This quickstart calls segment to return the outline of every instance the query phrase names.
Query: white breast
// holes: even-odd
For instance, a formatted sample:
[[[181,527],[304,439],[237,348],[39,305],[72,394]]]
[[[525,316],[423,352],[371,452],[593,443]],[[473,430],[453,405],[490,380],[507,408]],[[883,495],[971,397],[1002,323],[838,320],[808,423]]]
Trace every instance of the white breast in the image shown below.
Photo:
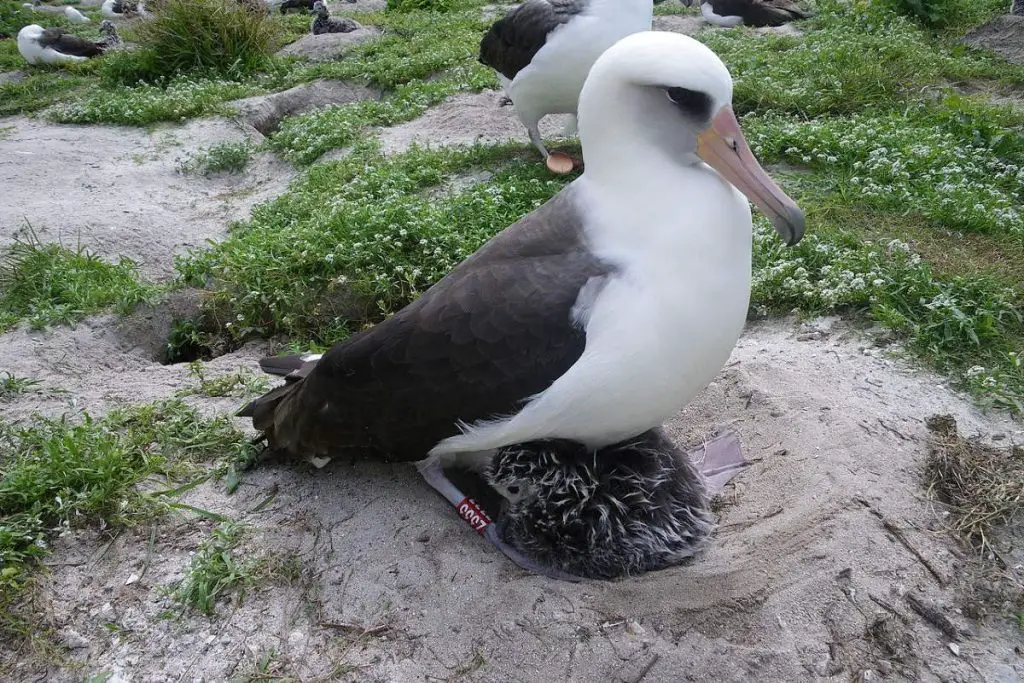
[[[739,16],[721,16],[716,14],[711,4],[707,2],[701,3],[701,12],[704,19],[710,23],[724,27],[733,27],[742,23],[743,19]]]
[[[647,188],[635,188],[634,201],[618,204],[597,188],[580,187],[580,199],[592,212],[588,225],[595,252],[620,266],[620,274],[603,288],[586,315],[587,344],[584,353],[570,369],[511,419],[472,426],[465,434],[442,441],[430,454],[484,451],[512,443],[552,437],[570,438],[597,447],[626,439],[661,424],[706,387],[727,360],[744,326],[749,301],[751,257],[751,218],[747,199],[710,170],[690,174],[686,181],[653,173]]]

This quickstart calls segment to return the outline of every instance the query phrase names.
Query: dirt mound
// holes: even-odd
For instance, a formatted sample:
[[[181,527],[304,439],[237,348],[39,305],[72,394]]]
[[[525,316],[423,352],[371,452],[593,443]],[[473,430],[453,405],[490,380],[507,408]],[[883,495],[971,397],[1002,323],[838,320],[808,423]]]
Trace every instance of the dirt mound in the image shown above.
[[[330,61],[340,58],[353,46],[375,38],[380,35],[379,31],[372,27],[362,27],[354,31],[347,33],[332,33],[317,35],[309,34],[286,46],[276,53],[280,56],[300,56],[312,62]]]
[[[246,122],[262,135],[269,135],[276,131],[284,118],[332,105],[341,105],[368,99],[379,99],[380,93],[367,87],[338,80],[322,80],[304,84],[275,94],[256,96],[228,103],[235,108],[241,120]]]
[[[1007,15],[996,16],[993,20],[969,32],[961,41],[972,47],[991,50],[1011,63],[1024,64],[1024,16]]]
[[[378,135],[383,152],[391,154],[403,151],[413,144],[432,147],[461,144],[494,143],[515,140],[529,142],[527,131],[516,115],[513,106],[500,106],[502,94],[493,90],[479,93],[455,95],[439,105],[431,108],[420,117],[409,122],[381,130]],[[551,115],[542,119],[540,128],[542,136],[546,139],[557,136],[564,128],[569,119],[567,115]]]

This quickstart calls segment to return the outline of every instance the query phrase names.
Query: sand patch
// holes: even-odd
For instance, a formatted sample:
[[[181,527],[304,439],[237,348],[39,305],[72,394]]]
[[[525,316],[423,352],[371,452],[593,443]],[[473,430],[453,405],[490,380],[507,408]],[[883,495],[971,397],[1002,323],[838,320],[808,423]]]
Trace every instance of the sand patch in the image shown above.
[[[491,144],[513,140],[529,143],[527,131],[516,115],[512,105],[500,106],[501,92],[485,91],[480,93],[455,95],[427,111],[420,117],[409,122],[381,130],[378,135],[382,151],[387,154],[395,154],[406,150],[413,144],[429,147],[480,143]],[[546,141],[560,136],[569,119],[568,115],[550,115],[541,120],[540,131]]]
[[[60,241],[70,248],[80,245],[113,260],[122,255],[135,259],[146,277],[162,279],[172,275],[172,256],[203,245],[206,240],[222,237],[231,221],[246,218],[253,206],[282,192],[294,174],[291,165],[270,154],[257,154],[242,174],[201,177],[182,175],[178,170],[181,161],[190,154],[221,142],[246,140],[249,134],[237,124],[223,119],[196,120],[183,125],[160,125],[151,130],[113,126],[54,125],[26,117],[0,118],[0,126],[11,127],[0,139],[0,185],[5,199],[0,203],[0,242],[5,244],[26,233],[27,222],[42,241]]]
[[[850,680],[890,674],[897,680],[1013,680],[1024,674],[1013,626],[1002,620],[970,625],[961,613],[956,579],[963,553],[940,528],[922,493],[921,470],[927,448],[925,419],[936,412],[953,414],[965,434],[1003,434],[1003,440],[1024,440],[1021,424],[981,414],[934,375],[879,357],[843,325],[829,322],[810,333],[786,321],[751,326],[716,381],[668,425],[677,440],[691,445],[723,425],[739,431],[752,464],[725,492],[710,550],[694,564],[619,582],[560,583],[524,573],[469,530],[408,465],[385,465],[340,459],[317,471],[304,464],[269,462],[247,474],[234,497],[212,482],[185,495],[187,503],[239,518],[255,528],[245,552],[278,551],[297,555],[306,574],[296,586],[262,586],[239,604],[223,605],[218,618],[159,619],[168,602],[159,589],[176,580],[209,523],[183,517],[159,522],[157,544],[144,579],[125,585],[145,556],[149,529],[124,532],[98,560],[92,556],[102,540],[83,530],[58,543],[46,588],[50,619],[82,640],[72,654],[90,672],[113,671],[129,677],[144,671],[146,680],[225,680],[272,647],[290,674],[311,678],[352,667],[342,680],[447,680],[457,672],[478,681],[630,680],[646,670],[646,680]],[[103,391],[87,392],[88,351],[81,348],[62,361],[79,367],[80,406],[101,412],[131,390],[133,403],[169,392],[181,381],[181,369],[128,358],[117,368],[96,368],[90,382],[109,384]],[[975,635],[955,643],[911,610],[907,595],[940,610]],[[102,319],[65,335],[107,343]],[[259,349],[247,349],[213,361],[221,370],[254,360]],[[36,352],[28,370],[43,378],[52,354]],[[232,399],[196,400],[226,410]],[[102,624],[113,621],[125,627],[116,634]],[[272,502],[258,512],[250,512],[272,494]],[[67,349],[67,338],[49,343]]]

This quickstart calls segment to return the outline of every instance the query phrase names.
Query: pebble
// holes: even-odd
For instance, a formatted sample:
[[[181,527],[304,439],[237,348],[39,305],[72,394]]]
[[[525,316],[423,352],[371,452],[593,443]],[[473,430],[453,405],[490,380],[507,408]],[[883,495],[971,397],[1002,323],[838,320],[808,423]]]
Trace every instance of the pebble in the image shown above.
[[[61,630],[58,634],[59,641],[67,647],[71,649],[83,649],[89,647],[89,642],[85,637],[75,630],[69,628]]]

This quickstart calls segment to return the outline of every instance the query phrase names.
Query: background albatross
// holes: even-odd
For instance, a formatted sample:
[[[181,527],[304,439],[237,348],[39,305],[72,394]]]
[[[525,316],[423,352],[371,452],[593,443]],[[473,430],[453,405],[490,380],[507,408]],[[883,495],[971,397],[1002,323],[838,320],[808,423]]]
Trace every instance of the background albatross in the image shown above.
[[[544,157],[549,168],[554,172],[567,173],[573,169],[575,161],[563,153],[550,154],[544,144],[539,131],[539,122],[545,115],[559,113],[576,114],[579,95],[592,65],[601,54],[618,40],[632,33],[651,30],[653,8],[652,0],[528,0],[514,8],[490,27],[481,41],[479,61],[496,71],[506,94],[529,134],[531,141]],[[571,124],[566,133],[572,133],[575,126]]]
[[[747,146],[731,108],[732,82],[725,66],[711,50],[691,38],[673,33],[639,32],[621,40],[596,61],[579,100],[579,131],[587,170],[552,199],[497,235],[419,298],[391,318],[331,348],[321,359],[269,359],[263,367],[297,365],[286,383],[242,408],[273,450],[298,455],[329,455],[343,448],[371,449],[387,460],[417,460],[426,479],[454,503],[459,494],[443,476],[442,468],[450,465],[484,471],[497,449],[536,440],[567,439],[593,450],[624,441],[660,425],[703,389],[727,360],[744,326],[750,292],[752,225],[747,196],[766,214],[787,244],[795,244],[804,234],[804,215],[760,167]]]

